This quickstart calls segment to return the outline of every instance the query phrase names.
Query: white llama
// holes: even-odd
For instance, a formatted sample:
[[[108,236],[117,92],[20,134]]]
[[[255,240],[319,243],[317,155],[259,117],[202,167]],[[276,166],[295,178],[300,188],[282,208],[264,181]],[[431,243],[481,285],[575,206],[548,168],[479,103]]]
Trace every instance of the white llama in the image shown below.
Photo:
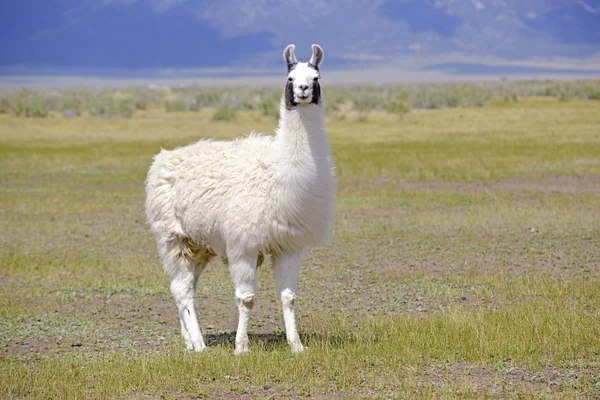
[[[308,63],[296,61],[293,44],[283,51],[288,68],[287,82],[281,100],[279,126],[274,137],[254,134],[231,141],[200,140],[196,143],[170,151],[163,150],[155,157],[146,181],[146,213],[165,271],[171,278],[171,291],[178,306],[182,335],[187,348],[202,352],[206,348],[198,323],[194,306],[194,294],[199,276],[211,258],[217,255],[227,262],[234,285],[239,317],[234,354],[248,353],[248,324],[256,293],[256,270],[267,253],[273,261],[278,291],[281,299],[287,340],[293,353],[304,350],[296,328],[295,315],[296,284],[303,257],[308,246],[328,243],[332,223],[335,181],[325,129],[325,121],[319,81],[319,68],[324,52],[318,45],[312,45],[312,57]]]

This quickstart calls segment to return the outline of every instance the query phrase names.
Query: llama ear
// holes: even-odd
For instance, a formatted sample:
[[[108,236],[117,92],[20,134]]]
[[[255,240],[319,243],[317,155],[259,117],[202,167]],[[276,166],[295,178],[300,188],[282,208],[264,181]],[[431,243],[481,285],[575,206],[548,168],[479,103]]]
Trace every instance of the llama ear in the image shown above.
[[[311,64],[318,68],[323,58],[324,54],[323,50],[322,49],[319,45],[313,43],[312,48],[312,56],[309,62]]]
[[[288,67],[292,65],[297,63],[297,60],[294,54],[294,51],[295,47],[292,43],[285,48],[283,55],[284,60],[285,60],[288,65]]]

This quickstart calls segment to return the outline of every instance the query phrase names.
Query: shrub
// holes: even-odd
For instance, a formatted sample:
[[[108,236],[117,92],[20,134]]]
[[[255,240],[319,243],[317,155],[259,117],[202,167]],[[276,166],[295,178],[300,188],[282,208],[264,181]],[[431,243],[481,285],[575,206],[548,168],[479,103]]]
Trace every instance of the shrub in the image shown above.
[[[516,93],[508,93],[504,95],[504,101],[508,103],[517,103],[518,101],[518,97]]]
[[[365,122],[368,120],[369,110],[370,109],[361,109],[358,114],[357,121],[360,122]]]
[[[134,105],[133,105],[131,100],[127,99],[122,99],[120,100],[119,100],[116,107],[116,111],[115,115],[123,117],[128,118],[132,117],[134,110]]]
[[[408,94],[404,91],[401,90],[396,96],[397,97],[386,105],[386,110],[391,113],[397,114],[401,116],[411,111],[408,105]]]
[[[82,104],[80,99],[76,97],[72,96],[74,97],[69,97],[63,100],[61,109],[63,112],[68,111],[67,115],[68,113],[69,115],[71,110],[78,117],[81,113]]]
[[[43,97],[43,100],[39,99],[40,103],[45,105],[46,111],[61,111],[62,109],[63,98],[65,97],[63,93],[56,91],[45,92],[39,93],[39,97]]]
[[[195,97],[195,101],[196,109],[201,109],[205,107],[210,107],[218,105],[222,102],[219,93],[208,90],[201,90]]]
[[[600,90],[598,91],[596,91],[589,94],[588,98],[592,100],[600,100]]]
[[[1,98],[0,101],[0,114],[8,113],[10,111],[11,107],[11,103],[9,99],[5,98]]]
[[[18,116],[16,117],[25,116],[26,114],[26,104],[27,100],[26,95],[27,97],[26,92],[22,91],[11,101],[10,111],[13,116]]]
[[[213,115],[212,120],[217,121],[229,121],[233,119],[235,115],[235,110],[228,105],[226,104],[222,104],[216,111]]]
[[[277,104],[272,101],[266,100],[260,103],[260,109],[263,116],[265,116],[272,117],[278,120],[280,116],[278,104]]]
[[[138,98],[137,97],[134,101],[134,105],[137,110],[144,110],[147,108],[148,102],[146,99]]]
[[[437,99],[433,97],[430,97],[428,100],[426,107],[428,109],[435,109],[440,108],[441,104],[441,102]]]
[[[33,98],[26,108],[26,116],[31,117],[42,118],[48,116],[47,106],[46,102],[40,98]]]
[[[336,113],[340,111],[340,106],[339,102],[337,98],[328,99],[325,102],[325,109],[328,114],[331,113],[335,114]]]
[[[117,101],[115,101],[113,97],[107,95],[90,104],[89,111],[92,116],[109,117],[123,117],[128,118],[132,116],[134,111],[134,107],[131,100],[127,98],[122,98]]]
[[[182,100],[175,100],[171,101],[167,100],[165,103],[165,108],[166,112],[182,112],[187,111],[187,107],[185,102]]]

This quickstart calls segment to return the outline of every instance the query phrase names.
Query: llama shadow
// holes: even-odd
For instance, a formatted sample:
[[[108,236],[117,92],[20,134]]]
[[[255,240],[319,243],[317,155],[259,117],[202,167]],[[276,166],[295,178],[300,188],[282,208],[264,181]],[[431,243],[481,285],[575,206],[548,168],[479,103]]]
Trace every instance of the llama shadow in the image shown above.
[[[344,337],[337,335],[324,335],[316,333],[308,333],[306,334],[300,334],[300,338],[303,344],[310,348],[312,345],[325,346],[333,348],[341,348],[348,344],[352,344],[357,341],[350,336]],[[287,341],[285,333],[248,334],[250,346],[261,348],[266,351],[272,351],[283,346],[287,346]],[[236,330],[231,332],[224,332],[216,334],[209,334],[205,336],[205,341],[207,346],[220,346],[233,349],[235,345]]]

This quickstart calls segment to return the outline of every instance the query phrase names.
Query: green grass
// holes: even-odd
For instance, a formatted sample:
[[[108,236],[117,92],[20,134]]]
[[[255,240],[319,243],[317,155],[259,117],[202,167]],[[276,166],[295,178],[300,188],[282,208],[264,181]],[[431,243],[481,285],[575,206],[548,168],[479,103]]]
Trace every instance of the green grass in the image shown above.
[[[260,268],[258,301],[251,318],[251,355],[235,358],[233,348],[237,318],[232,286],[225,266],[215,262],[201,278],[196,298],[201,325],[211,353],[195,354],[184,352],[174,304],[143,214],[145,175],[154,153],[204,137],[231,138],[253,130],[271,133],[277,124],[273,117],[257,111],[239,111],[233,120],[213,121],[214,109],[182,113],[153,108],[137,111],[132,119],[67,118],[53,117],[24,119],[2,114],[0,122],[0,398],[193,398],[197,396],[235,398],[498,398],[567,398],[600,396],[600,109],[599,102],[537,98],[490,103],[483,107],[416,111],[401,117],[372,110],[364,123],[332,116],[328,127],[339,178],[333,243],[310,251],[299,280],[298,329],[309,351],[293,356],[285,341],[281,315],[270,268]]]

